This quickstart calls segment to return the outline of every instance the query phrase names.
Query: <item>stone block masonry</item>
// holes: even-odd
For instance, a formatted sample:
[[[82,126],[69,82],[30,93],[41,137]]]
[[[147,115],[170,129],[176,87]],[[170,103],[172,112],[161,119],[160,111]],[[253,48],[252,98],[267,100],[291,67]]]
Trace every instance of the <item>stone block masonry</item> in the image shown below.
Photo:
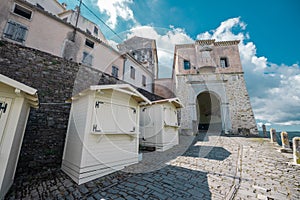
[[[251,134],[257,134],[258,132],[255,120],[253,111],[250,103],[250,99],[246,88],[244,77],[244,75],[240,73],[232,73],[234,74],[229,74],[225,75],[226,77],[226,93],[228,100],[232,126],[232,130],[235,132],[241,132],[237,130],[241,130],[245,128],[249,130]],[[239,134],[243,134],[245,133],[241,133]]]
[[[70,108],[70,104],[64,102],[72,96],[72,93],[76,93],[93,84],[116,84],[122,81],[102,72],[52,55],[44,52],[8,42],[0,41],[0,73],[11,78],[37,89],[40,101],[40,108],[36,110],[32,110],[30,113],[17,168],[16,175],[28,175],[53,168],[60,168],[65,138],[66,133]]]

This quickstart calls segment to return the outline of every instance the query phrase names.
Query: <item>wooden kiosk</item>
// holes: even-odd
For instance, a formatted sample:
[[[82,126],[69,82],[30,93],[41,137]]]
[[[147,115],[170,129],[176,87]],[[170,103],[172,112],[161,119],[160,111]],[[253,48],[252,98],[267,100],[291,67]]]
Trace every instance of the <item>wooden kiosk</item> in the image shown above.
[[[178,131],[179,127],[177,115],[178,113],[177,109],[181,108],[183,107],[178,98],[174,98],[170,99],[165,99],[157,101],[152,102],[150,105],[146,105],[141,107],[140,118],[140,122],[141,132],[139,142],[140,140],[140,145],[148,147],[154,147],[158,151],[164,151],[171,148],[179,143],[178,135]]]
[[[140,104],[151,103],[150,101],[131,86],[127,84],[121,84],[119,85],[101,85],[91,86],[87,89],[72,97],[72,103],[62,163],[62,170],[74,180],[78,185],[121,169],[127,166],[138,162],[138,146],[139,120]]]
[[[21,147],[29,113],[31,107],[38,108],[39,104],[38,99],[37,90],[3,75],[0,73],[0,199],[4,199],[5,194],[6,194],[13,182],[18,160]]]

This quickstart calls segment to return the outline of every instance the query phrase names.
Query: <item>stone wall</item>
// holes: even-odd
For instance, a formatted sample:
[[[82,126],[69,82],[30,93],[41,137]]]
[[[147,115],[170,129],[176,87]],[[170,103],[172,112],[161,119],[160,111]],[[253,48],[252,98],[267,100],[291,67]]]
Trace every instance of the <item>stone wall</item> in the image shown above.
[[[70,108],[70,103],[65,102],[74,94],[91,85],[96,84],[115,84],[123,82],[109,75],[88,67],[33,49],[3,41],[0,41],[0,73],[34,88],[38,90],[40,105],[40,109],[31,109],[20,155],[16,175],[35,173],[52,168],[59,168],[61,164],[63,150]]]
[[[258,134],[257,126],[255,120],[253,111],[250,102],[249,96],[247,91],[243,74],[238,73],[236,74],[226,75],[226,90],[227,98],[229,103],[230,117],[231,115],[232,130],[236,133],[244,134],[248,134],[246,129],[250,130],[251,135],[252,134]]]

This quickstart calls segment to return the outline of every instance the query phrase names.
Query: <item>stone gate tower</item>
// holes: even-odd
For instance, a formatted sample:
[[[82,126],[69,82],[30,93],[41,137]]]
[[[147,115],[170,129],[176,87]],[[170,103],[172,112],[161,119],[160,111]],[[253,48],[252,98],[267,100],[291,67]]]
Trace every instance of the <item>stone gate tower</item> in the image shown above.
[[[223,41],[217,42],[214,40],[199,40],[192,44],[175,45],[175,49],[173,71],[173,78],[172,78],[175,94],[182,102],[184,107],[181,111],[180,123],[182,134],[191,134],[195,133],[200,129],[215,129],[242,134],[258,134],[257,128],[245,83],[244,74],[241,63],[238,46],[239,41]]]

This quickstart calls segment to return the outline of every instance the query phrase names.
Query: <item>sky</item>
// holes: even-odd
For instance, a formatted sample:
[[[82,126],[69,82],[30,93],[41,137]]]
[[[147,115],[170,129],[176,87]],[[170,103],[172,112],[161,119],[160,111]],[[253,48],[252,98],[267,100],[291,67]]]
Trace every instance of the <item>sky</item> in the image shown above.
[[[240,40],[239,49],[247,87],[259,130],[262,123],[266,124],[268,129],[272,127],[280,131],[300,131],[300,8],[300,0],[259,0],[246,1],[234,0],[220,1],[156,0],[83,0],[83,2],[94,14],[82,6],[82,15],[99,25],[103,33],[113,46],[135,35],[155,39],[157,44],[159,61],[159,78],[169,77],[171,71],[175,44],[193,43],[197,39]],[[58,0],[68,4],[68,8],[72,9],[79,4],[78,0]],[[108,29],[97,17],[112,29]]]

